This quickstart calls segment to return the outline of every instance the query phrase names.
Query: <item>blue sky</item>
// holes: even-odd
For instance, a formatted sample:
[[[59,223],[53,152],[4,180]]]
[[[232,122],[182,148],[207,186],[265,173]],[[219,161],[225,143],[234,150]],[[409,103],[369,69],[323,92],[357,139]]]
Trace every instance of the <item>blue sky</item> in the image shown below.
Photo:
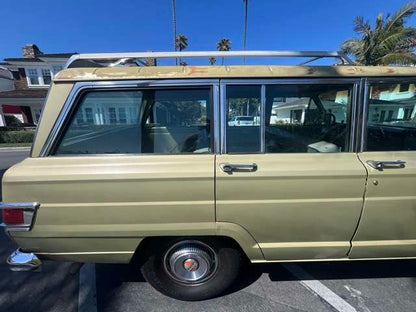
[[[103,0],[56,0],[52,1],[0,0],[0,59],[21,56],[21,47],[27,43],[36,43],[44,53],[63,52],[111,52],[134,51],[168,51],[173,49],[171,10],[171,0],[138,0],[134,1],[120,0],[115,1]],[[337,50],[343,40],[353,36],[353,18],[359,14],[373,22],[379,12],[392,12],[404,5],[407,1],[391,0],[295,0],[285,1],[249,0],[249,11],[247,49],[316,50]],[[242,49],[243,13],[243,0],[176,0],[178,33],[184,33],[189,39],[189,50],[211,50],[216,48],[216,42],[223,37],[231,38],[233,51]],[[409,20],[410,25],[416,25],[416,16]]]

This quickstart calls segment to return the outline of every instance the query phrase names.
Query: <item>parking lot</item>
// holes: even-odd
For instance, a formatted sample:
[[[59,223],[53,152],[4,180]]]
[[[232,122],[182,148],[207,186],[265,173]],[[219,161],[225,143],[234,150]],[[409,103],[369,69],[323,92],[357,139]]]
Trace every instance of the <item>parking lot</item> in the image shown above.
[[[326,262],[316,263],[259,265],[245,268],[240,280],[228,294],[218,298],[201,302],[184,302],[165,297],[157,292],[146,283],[136,268],[132,268],[126,265],[111,265],[107,264],[87,265],[82,268],[76,264],[45,261],[40,271],[28,272],[10,272],[5,263],[7,256],[17,247],[0,231],[0,311],[183,311],[340,311],[344,312],[355,311],[373,312],[378,311],[416,311],[416,260],[386,261]],[[0,167],[2,174],[5,169],[28,155],[28,150],[4,150],[0,150]]]

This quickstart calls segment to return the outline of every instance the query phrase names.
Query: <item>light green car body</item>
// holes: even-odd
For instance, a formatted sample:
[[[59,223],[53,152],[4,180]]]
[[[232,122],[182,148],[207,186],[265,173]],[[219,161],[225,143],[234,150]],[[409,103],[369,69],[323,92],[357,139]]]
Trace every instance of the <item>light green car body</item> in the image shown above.
[[[11,236],[23,250],[33,252],[44,258],[88,262],[129,263],[143,239],[151,237],[190,236],[219,236],[233,239],[252,262],[409,258],[416,257],[416,151],[386,152],[372,152],[281,154],[237,154],[149,155],[41,156],[46,142],[75,84],[79,82],[134,80],[152,81],[182,79],[256,79],[330,79],[354,78],[358,80],[368,77],[416,77],[416,70],[412,68],[336,66],[331,67],[278,66],[203,66],[133,68],[85,68],[64,70],[55,78],[46,101],[30,157],[9,169],[3,177],[3,202],[40,202],[31,231],[10,231]],[[372,159],[398,159],[406,161],[406,169],[378,171],[365,162]],[[256,163],[259,170],[230,175],[220,169],[220,163]]]

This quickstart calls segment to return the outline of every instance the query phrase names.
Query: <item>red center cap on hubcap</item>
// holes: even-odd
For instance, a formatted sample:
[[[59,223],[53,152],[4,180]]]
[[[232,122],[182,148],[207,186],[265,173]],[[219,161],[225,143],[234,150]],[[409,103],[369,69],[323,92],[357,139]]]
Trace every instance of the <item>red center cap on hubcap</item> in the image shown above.
[[[185,269],[192,272],[193,271],[197,270],[199,266],[198,262],[194,259],[188,259],[184,261],[183,265]]]

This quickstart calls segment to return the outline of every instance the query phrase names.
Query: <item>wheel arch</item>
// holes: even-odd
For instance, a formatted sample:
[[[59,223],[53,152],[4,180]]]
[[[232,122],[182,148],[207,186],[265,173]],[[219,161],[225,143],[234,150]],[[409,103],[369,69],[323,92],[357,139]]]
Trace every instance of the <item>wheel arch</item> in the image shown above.
[[[148,236],[142,239],[137,247],[133,256],[131,262],[142,262],[154,248],[167,240],[176,240],[180,238],[187,239],[218,239],[240,250],[245,257],[250,261],[260,261],[264,260],[264,256],[258,244],[246,229],[236,224],[225,222],[216,222],[216,235],[191,235],[188,233],[183,235]]]

